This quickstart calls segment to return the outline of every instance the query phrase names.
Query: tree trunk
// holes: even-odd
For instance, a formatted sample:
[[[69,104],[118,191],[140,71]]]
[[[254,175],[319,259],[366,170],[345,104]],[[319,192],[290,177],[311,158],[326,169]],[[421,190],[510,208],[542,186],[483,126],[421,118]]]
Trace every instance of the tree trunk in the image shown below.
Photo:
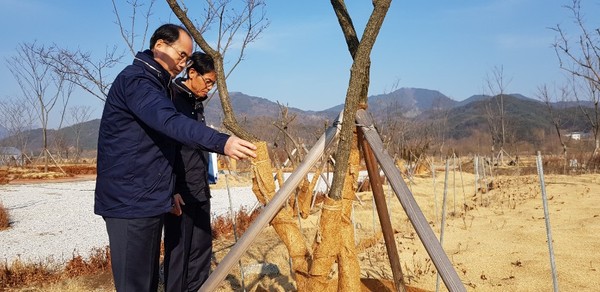
[[[311,279],[311,284],[313,288],[323,287],[323,276],[325,271],[329,271],[334,261],[338,259],[339,274],[337,291],[358,291],[360,286],[360,271],[356,257],[354,242],[354,230],[349,219],[351,212],[351,203],[342,199],[354,195],[354,187],[357,177],[357,171],[350,166],[358,167],[360,160],[356,135],[355,116],[361,102],[366,106],[369,81],[370,59],[370,54],[392,0],[373,1],[374,9],[367,24],[361,42],[357,39],[355,30],[343,0],[332,0],[331,2],[345,37],[350,52],[354,60],[351,70],[349,85],[346,96],[341,133],[337,151],[335,155],[335,164],[332,187],[325,203],[321,221],[322,241],[315,248],[313,265],[310,272],[317,277]],[[351,156],[359,158],[350,160]],[[353,147],[357,151],[352,151]]]
[[[44,172],[48,172],[48,159],[47,140],[47,131],[46,127],[43,127],[42,129],[43,143],[43,148],[44,166]]]
[[[330,192],[329,196],[336,200],[340,200],[342,187],[344,182],[352,140],[353,130],[355,127],[355,115],[360,101],[366,102],[369,82],[370,58],[370,54],[386,14],[390,6],[391,0],[387,0],[373,1],[374,9],[365,29],[362,40],[358,43],[356,38],[356,34],[344,4],[343,0],[332,0],[332,5],[337,15],[341,27],[344,32],[350,52],[354,60],[351,70],[349,85],[346,96],[344,111],[343,121],[338,149],[335,156],[336,163],[334,171],[332,188]]]

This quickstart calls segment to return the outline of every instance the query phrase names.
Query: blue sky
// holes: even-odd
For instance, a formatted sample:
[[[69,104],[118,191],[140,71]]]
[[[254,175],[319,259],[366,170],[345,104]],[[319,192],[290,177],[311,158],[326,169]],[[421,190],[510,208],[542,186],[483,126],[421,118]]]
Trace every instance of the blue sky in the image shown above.
[[[573,33],[571,15],[562,5],[570,4],[571,0],[409,1],[395,0],[392,4],[372,52],[371,81],[369,95],[391,92],[396,87],[413,87],[437,90],[455,100],[462,100],[476,94],[486,93],[485,81],[495,67],[503,67],[505,77],[511,80],[505,91],[535,97],[539,85],[546,84],[560,84],[564,82],[564,73],[560,70],[552,44],[556,34],[548,28],[560,24]],[[256,42],[250,45],[245,59],[228,79],[228,90],[261,97],[306,110],[321,110],[343,103],[348,85],[351,60],[340,28],[328,0],[282,1],[267,0],[266,12],[271,24]],[[48,45],[55,43],[72,48],[79,48],[101,55],[108,46],[119,45],[124,51],[125,47],[116,24],[111,1],[46,0],[0,0],[0,22],[4,28],[3,40],[0,44],[1,63],[0,68],[0,98],[22,95],[4,60],[17,54],[15,50],[19,43],[35,41],[40,44]],[[357,30],[361,33],[371,11],[371,1],[346,1]],[[164,1],[158,0],[155,7],[150,30],[165,22],[177,22]],[[90,95],[79,91],[72,103],[94,106],[94,119],[101,115],[102,102]],[[583,7],[589,26],[598,27],[598,21],[591,18],[600,12],[599,1],[584,0]],[[120,0],[120,14],[127,17],[128,7],[124,0]],[[191,13],[200,11],[196,3],[204,1],[196,0],[188,2]],[[126,56],[122,65],[111,73],[114,78],[118,70],[131,62],[131,56]]]

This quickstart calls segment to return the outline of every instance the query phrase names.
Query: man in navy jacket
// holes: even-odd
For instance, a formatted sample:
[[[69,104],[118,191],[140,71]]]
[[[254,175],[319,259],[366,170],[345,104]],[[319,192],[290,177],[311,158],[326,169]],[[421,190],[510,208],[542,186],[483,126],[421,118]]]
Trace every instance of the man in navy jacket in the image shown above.
[[[236,137],[223,134],[177,112],[171,100],[170,84],[173,78],[183,70],[192,51],[192,40],[188,32],[180,26],[166,23],[156,30],[150,40],[150,49],[137,54],[132,65],[127,66],[115,79],[108,94],[101,121],[98,143],[97,175],[94,212],[103,217],[106,223],[111,253],[113,277],[117,291],[156,291],[158,287],[159,252],[164,214],[170,211],[173,205],[172,199],[174,184],[173,165],[175,160],[178,143],[230,156],[236,160],[255,156],[255,146],[249,142]]]

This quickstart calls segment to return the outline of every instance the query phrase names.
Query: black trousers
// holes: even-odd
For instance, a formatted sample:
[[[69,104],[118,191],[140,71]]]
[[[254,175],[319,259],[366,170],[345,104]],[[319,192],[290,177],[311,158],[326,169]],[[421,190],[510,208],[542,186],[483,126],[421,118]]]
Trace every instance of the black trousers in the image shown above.
[[[182,207],[182,216],[177,216],[170,214],[165,215],[165,235],[164,239],[165,247],[164,270],[165,292],[193,291],[197,291],[209,276],[212,253],[212,241],[210,207],[210,201],[208,201],[193,203],[188,203]]]
[[[161,233],[164,217],[165,216],[161,215],[156,217],[128,219],[104,217],[107,229],[111,254],[111,264],[116,291],[121,292],[142,292],[146,291],[151,292],[157,291],[159,278],[159,264]]]

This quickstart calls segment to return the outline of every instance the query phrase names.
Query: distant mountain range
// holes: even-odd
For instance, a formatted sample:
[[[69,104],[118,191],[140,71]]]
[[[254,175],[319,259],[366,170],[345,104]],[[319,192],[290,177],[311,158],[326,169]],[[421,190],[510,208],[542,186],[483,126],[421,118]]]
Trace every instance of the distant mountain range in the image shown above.
[[[378,120],[399,118],[423,120],[438,118],[441,112],[446,118],[445,127],[450,137],[458,139],[470,136],[475,129],[485,129],[487,125],[486,110],[493,101],[491,96],[481,95],[474,95],[462,101],[455,101],[438,91],[418,88],[401,88],[390,93],[376,95],[368,97],[368,111]],[[230,98],[237,120],[250,132],[267,141],[272,141],[278,131],[273,125],[280,114],[282,105],[264,98],[251,96],[238,92],[230,92]],[[533,132],[540,130],[549,133],[552,129],[552,124],[545,104],[537,100],[518,94],[504,95],[506,116],[518,139],[530,140]],[[295,134],[309,140],[322,133],[325,124],[331,122],[343,109],[345,105],[341,104],[321,111],[310,111],[289,107],[288,116],[296,115],[293,123],[298,126]],[[99,119],[83,123],[84,130],[81,142],[84,149],[92,150],[96,148],[99,124]],[[219,97],[215,94],[206,108],[205,113],[207,122],[219,127],[223,116]],[[565,130],[584,131],[590,129],[582,118],[574,118],[564,124]],[[33,148],[41,148],[41,129],[28,131],[29,143]],[[566,103],[554,103],[557,110],[568,111],[570,116],[576,116],[577,102]],[[59,131],[71,145],[74,144],[74,127],[67,127]],[[49,130],[50,141],[57,130]],[[0,125],[0,136],[4,130]],[[6,138],[0,145],[7,144]]]

